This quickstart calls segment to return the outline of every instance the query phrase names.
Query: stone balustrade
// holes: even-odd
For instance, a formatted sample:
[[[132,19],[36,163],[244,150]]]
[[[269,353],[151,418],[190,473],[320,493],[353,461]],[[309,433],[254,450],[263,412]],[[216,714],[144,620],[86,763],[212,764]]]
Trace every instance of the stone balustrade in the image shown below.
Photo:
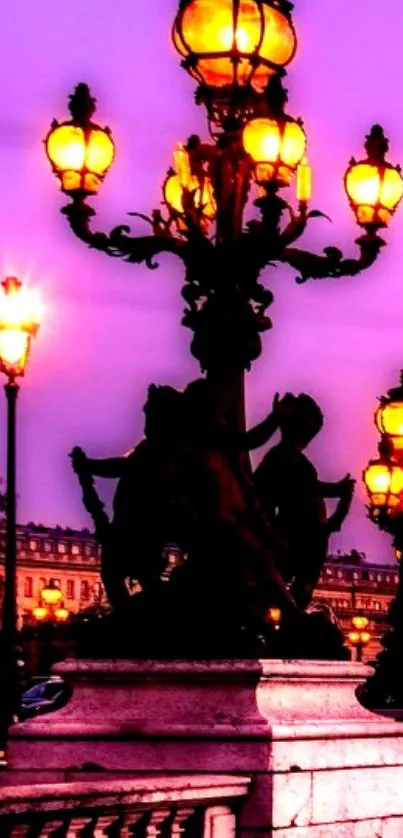
[[[183,775],[153,776],[119,781],[83,782],[10,786],[0,787],[0,837],[5,838],[104,838],[236,838],[236,814],[240,800],[248,795],[249,778],[223,775]]]

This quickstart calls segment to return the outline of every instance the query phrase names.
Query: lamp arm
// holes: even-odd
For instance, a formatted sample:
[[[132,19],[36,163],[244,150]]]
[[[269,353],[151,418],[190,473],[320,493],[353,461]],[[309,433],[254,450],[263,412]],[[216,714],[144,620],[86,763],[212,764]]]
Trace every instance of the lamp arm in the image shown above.
[[[115,226],[109,234],[91,231],[90,220],[96,213],[83,199],[77,199],[61,210],[67,218],[74,234],[91,248],[99,250],[115,258],[122,258],[129,262],[138,263],[144,262],[149,269],[156,269],[158,265],[153,258],[163,252],[169,252],[185,258],[186,242],[176,238],[168,231],[145,236],[130,236],[130,227],[126,225]]]
[[[356,240],[361,254],[356,258],[344,259],[341,251],[335,247],[326,247],[321,256],[302,249],[286,247],[279,257],[279,261],[286,263],[299,271],[299,277],[295,280],[299,283],[303,283],[310,279],[338,278],[344,276],[354,276],[371,266],[375,261],[385,243],[376,233],[370,231]]]

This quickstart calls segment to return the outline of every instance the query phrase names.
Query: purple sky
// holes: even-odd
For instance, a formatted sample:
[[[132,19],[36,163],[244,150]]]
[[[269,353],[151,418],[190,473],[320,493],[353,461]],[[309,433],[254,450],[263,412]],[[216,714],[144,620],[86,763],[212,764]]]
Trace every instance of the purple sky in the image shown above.
[[[0,135],[1,231],[0,265],[4,272],[15,271],[39,285],[47,308],[46,320],[34,347],[20,402],[19,453],[19,519],[82,526],[88,523],[66,455],[74,444],[81,444],[90,454],[102,456],[127,450],[142,432],[141,404],[149,381],[182,385],[199,371],[188,353],[189,333],[180,326],[182,265],[167,255],[158,271],[127,265],[90,251],[72,236],[58,210],[64,204],[40,144],[52,117],[65,118],[67,95],[78,81],[88,81],[99,101],[98,120],[112,127],[117,146],[117,158],[98,199],[100,227],[126,222],[126,210],[148,211],[159,203],[161,184],[175,144],[195,131],[205,136],[204,111],[193,104],[194,83],[181,68],[169,36],[177,0],[149,0],[141,5],[133,0],[57,0],[8,0],[0,9],[0,62],[1,96]],[[363,465],[376,453],[377,434],[371,421],[377,397],[396,382],[403,359],[402,243],[403,213],[401,209],[386,235],[389,245],[374,268],[358,278],[295,285],[292,269],[268,270],[264,279],[276,295],[271,311],[275,328],[265,336],[264,351],[248,379],[248,416],[252,423],[264,414],[276,389],[309,392],[320,400],[326,416],[326,427],[310,451],[324,479],[337,479],[349,471],[359,479]],[[388,0],[386,13],[375,0],[295,0],[295,19],[300,45],[289,73],[289,113],[304,118],[309,140],[309,157],[314,169],[314,206],[330,213],[334,223],[314,220],[305,241],[317,249],[333,243],[352,256],[357,230],[343,192],[342,177],[351,154],[360,156],[365,133],[374,121],[381,121],[391,136],[391,162],[403,161],[403,123],[401,105],[403,6],[400,0]],[[373,560],[392,560],[390,541],[365,519],[365,495],[359,482],[353,513],[333,547],[364,549]],[[4,410],[0,418],[4,437]]]

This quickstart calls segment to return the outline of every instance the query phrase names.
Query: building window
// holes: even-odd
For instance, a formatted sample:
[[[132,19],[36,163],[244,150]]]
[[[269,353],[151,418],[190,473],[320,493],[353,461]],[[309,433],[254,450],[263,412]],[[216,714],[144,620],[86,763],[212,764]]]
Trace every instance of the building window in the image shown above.
[[[85,555],[87,556],[91,556],[93,551],[92,549],[92,545],[90,544],[86,544],[85,547]]]
[[[374,581],[374,577],[375,578],[373,573],[370,573],[369,575],[369,579],[370,581]]]
[[[44,541],[44,552],[45,552],[49,553],[53,551],[53,546],[52,542],[48,541]]]
[[[80,597],[85,601],[89,599],[89,584],[88,580],[81,580]]]
[[[383,578],[383,575],[380,573],[378,573],[377,576],[377,580],[378,582],[382,582]]]
[[[67,547],[65,542],[58,542],[57,549],[59,553],[64,554],[67,552]]]
[[[354,571],[352,575],[354,580],[358,580],[359,578],[359,573],[356,571]]]
[[[399,576],[397,574],[395,575],[394,576],[394,583],[397,584],[398,584],[399,580]]]
[[[33,581],[32,577],[25,577],[24,584],[24,596],[30,598],[33,596]]]
[[[375,610],[380,611],[381,609],[381,603],[378,601],[374,601],[373,605],[374,609]]]
[[[67,580],[67,598],[71,600],[75,598],[75,584],[74,580]]]
[[[326,568],[326,573],[328,576],[332,576],[333,572],[331,568]]]
[[[71,547],[71,553],[74,555],[79,555],[81,551],[79,545],[75,544],[74,543]]]
[[[29,549],[33,551],[37,551],[38,549],[38,543],[36,539],[31,539],[29,542]]]
[[[337,573],[337,578],[342,579],[343,579],[344,575],[342,570],[338,570]]]
[[[385,576],[385,579],[386,583],[390,583],[391,582],[391,578],[389,574]]]

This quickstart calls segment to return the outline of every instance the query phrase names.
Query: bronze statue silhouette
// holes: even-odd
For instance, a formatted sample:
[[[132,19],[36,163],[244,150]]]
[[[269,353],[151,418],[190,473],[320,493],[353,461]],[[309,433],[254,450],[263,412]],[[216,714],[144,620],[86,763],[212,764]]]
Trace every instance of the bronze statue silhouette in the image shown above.
[[[352,484],[348,478],[330,487],[319,482],[315,470],[301,451],[323,424],[319,409],[309,397],[275,397],[272,410],[261,424],[242,434],[235,431],[217,402],[217,394],[205,378],[189,383],[183,394],[170,387],[150,387],[144,408],[145,418],[144,438],[129,455],[105,460],[89,459],[79,447],[72,452],[73,466],[80,479],[85,507],[91,513],[102,549],[101,575],[107,596],[118,618],[131,613],[135,602],[137,627],[150,637],[155,631],[160,639],[154,649],[160,650],[161,638],[169,652],[180,649],[209,654],[220,648],[225,653],[237,653],[242,630],[252,637],[266,637],[270,607],[279,606],[285,624],[301,625],[303,610],[309,601],[326,554],[328,532],[345,513]],[[255,476],[245,466],[245,452],[266,443],[280,426],[283,441],[266,455]],[[118,478],[111,522],[108,518],[94,485],[94,476]],[[188,561],[166,571],[166,546],[172,543],[179,554],[187,554]],[[327,523],[323,495],[343,497],[335,514]],[[137,579],[143,594],[132,597],[126,580]]]
[[[192,567],[199,567],[197,586],[205,590],[201,600],[203,609],[213,597],[218,612],[233,613],[227,618],[246,625],[264,623],[268,609],[274,605],[279,606],[285,616],[294,615],[297,608],[275,563],[276,538],[257,505],[253,484],[240,463],[240,454],[246,447],[259,444],[269,438],[277,427],[277,420],[272,414],[260,425],[242,435],[234,433],[226,423],[224,417],[218,418],[213,392],[206,380],[201,379],[189,384],[184,394],[184,414],[183,481],[187,499],[193,511],[193,524],[190,542],[186,545],[189,552],[188,573]]]
[[[171,388],[151,386],[145,406],[145,437],[129,455],[105,460],[90,459],[77,447],[72,453],[73,466],[80,479],[84,502],[94,521],[97,535],[102,545],[101,574],[108,598],[115,610],[128,602],[130,593],[125,581],[128,577],[136,579],[145,592],[157,585],[164,572],[164,546],[169,542],[175,542],[189,557],[186,570],[172,576],[172,599],[193,621],[208,607],[234,625],[253,620],[263,620],[270,605],[279,605],[285,615],[295,611],[295,605],[276,566],[274,556],[276,540],[256,503],[252,480],[240,465],[240,455],[245,449],[265,443],[277,428],[278,419],[273,412],[257,427],[242,435],[235,434],[220,416],[207,380],[201,379],[191,383],[183,394]],[[110,523],[94,486],[94,475],[119,479],[113,506],[113,517]],[[229,607],[223,609],[223,597]]]
[[[179,407],[181,396],[174,388],[151,385],[144,408],[145,419],[144,438],[128,455],[107,459],[89,459],[80,448],[75,448],[71,454],[73,467],[79,477],[83,492],[84,504],[92,516],[95,526],[96,535],[102,546],[101,576],[110,604],[116,609],[129,600],[130,593],[124,579],[135,578],[144,589],[157,582],[164,568],[163,552],[165,544],[179,535],[175,530],[179,527],[177,509],[179,501],[176,483],[177,446],[180,433],[180,416]],[[113,518],[109,521],[94,486],[93,476],[119,479],[113,503]]]
[[[337,483],[327,483],[319,480],[316,469],[304,453],[305,448],[319,432],[323,425],[323,415],[318,405],[310,396],[303,394],[296,397],[288,394],[283,401],[279,424],[281,435],[281,442],[269,450],[256,470],[254,476],[256,489],[263,512],[279,536],[288,546],[288,551],[279,556],[278,566],[286,582],[290,584],[290,591],[299,607],[306,608],[310,603],[327,555],[329,537],[331,533],[339,530],[349,510],[353,495],[355,481],[348,475]],[[338,498],[339,502],[333,515],[328,519],[325,498]]]

